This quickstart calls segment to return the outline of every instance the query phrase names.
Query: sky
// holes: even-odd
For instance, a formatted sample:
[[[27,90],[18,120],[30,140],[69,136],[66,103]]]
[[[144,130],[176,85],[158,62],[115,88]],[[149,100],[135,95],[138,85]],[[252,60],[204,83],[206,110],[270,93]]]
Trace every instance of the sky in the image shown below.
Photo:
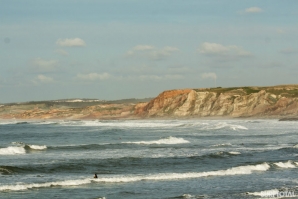
[[[269,86],[285,84],[298,84],[298,0],[292,0],[204,0],[69,0],[54,0],[48,1],[26,0],[0,0],[0,103],[79,98],[87,98],[107,100],[154,97],[165,90],[192,88],[255,86]]]

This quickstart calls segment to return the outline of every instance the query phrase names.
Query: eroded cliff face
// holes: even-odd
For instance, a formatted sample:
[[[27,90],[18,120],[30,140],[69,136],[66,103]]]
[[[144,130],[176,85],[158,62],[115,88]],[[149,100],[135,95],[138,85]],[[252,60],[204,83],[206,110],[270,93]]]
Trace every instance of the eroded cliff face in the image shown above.
[[[77,108],[48,106],[44,104],[34,105],[22,105],[0,106],[0,118],[5,119],[97,119],[143,118],[164,117],[172,118],[193,117],[271,117],[275,118],[292,117],[298,118],[298,85],[284,85],[286,86],[263,87],[220,88],[202,89],[186,89],[165,91],[149,102],[140,103],[112,104],[106,104]]]
[[[281,87],[275,87],[261,88],[257,87],[251,88],[246,87],[245,89],[240,88],[228,89],[217,88],[219,89],[175,90],[164,92],[154,99],[135,114],[144,117],[176,117],[195,116],[199,117],[216,116],[241,117],[250,117],[254,116],[261,117],[265,117],[298,116],[298,86],[289,86],[285,87],[279,86]]]

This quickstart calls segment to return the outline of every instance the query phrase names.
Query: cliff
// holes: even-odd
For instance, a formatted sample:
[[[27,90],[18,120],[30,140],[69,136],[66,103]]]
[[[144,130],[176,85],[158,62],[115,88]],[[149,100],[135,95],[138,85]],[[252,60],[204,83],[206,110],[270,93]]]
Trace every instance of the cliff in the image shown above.
[[[134,103],[102,103],[85,106],[79,106],[73,107],[70,105],[58,105],[54,103],[20,104],[0,105],[0,118],[5,119],[100,119],[140,118],[151,118],[155,117],[159,118],[206,117],[252,117],[275,118],[298,118],[298,85],[280,85],[282,86],[264,87],[253,87],[217,88],[195,89],[172,90],[163,92],[155,98],[148,102]]]
[[[197,89],[177,90],[167,91],[162,93],[157,97],[149,102],[146,106],[136,112],[137,115],[143,117],[183,117],[187,116],[204,117],[211,116],[215,117],[219,116],[236,117],[273,117],[298,116],[298,85],[284,85],[286,86],[263,87],[250,87],[228,88]]]

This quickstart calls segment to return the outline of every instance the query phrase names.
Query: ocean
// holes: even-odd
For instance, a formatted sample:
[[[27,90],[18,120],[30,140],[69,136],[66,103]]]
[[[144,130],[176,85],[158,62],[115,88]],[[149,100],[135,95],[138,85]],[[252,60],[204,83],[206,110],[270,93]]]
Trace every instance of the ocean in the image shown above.
[[[58,121],[0,121],[0,199],[24,198],[37,199],[43,198],[102,199],[163,199],[186,198],[278,198],[289,197],[298,198],[298,122],[288,121],[249,119],[241,120],[194,120],[128,120]],[[97,180],[93,177],[96,172],[98,176]]]

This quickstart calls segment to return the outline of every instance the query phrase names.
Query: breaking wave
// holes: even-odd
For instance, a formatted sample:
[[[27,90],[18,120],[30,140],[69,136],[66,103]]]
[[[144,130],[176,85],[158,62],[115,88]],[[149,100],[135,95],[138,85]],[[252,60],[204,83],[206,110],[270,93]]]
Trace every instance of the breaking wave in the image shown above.
[[[37,183],[26,184],[8,185],[0,185],[0,191],[16,191],[29,189],[36,188],[42,188],[56,186],[75,186],[87,184],[94,182],[101,183],[125,183],[141,181],[145,180],[158,181],[172,180],[185,179],[206,177],[213,176],[241,175],[247,175],[253,173],[253,172],[264,171],[268,170],[271,167],[266,163],[262,163],[264,164],[252,165],[240,166],[231,168],[226,170],[211,171],[203,172],[177,173],[163,173],[148,175],[133,175],[121,176],[103,177],[96,179],[90,179],[90,178],[75,180],[70,180],[53,182]]]
[[[104,176],[100,178],[96,179],[89,178],[74,180],[69,180],[52,182],[38,183],[10,185],[0,185],[0,191],[16,191],[29,189],[36,188],[43,188],[57,186],[76,186],[93,183],[127,183],[141,181],[145,180],[152,181],[166,181],[184,179],[208,177],[232,176],[233,175],[248,175],[254,172],[261,172],[269,170],[271,166],[266,162],[256,165],[249,165],[234,167],[224,170],[211,171],[201,172],[177,173],[164,173],[144,175],[122,175]],[[283,168],[295,168],[294,164],[298,164],[298,163],[289,161],[284,163],[280,162],[270,164]],[[246,193],[250,195],[261,196],[265,196],[270,192],[277,194],[279,190],[275,189],[266,191],[249,193],[250,192]],[[11,172],[4,167],[0,168],[0,172]]]
[[[273,164],[281,168],[295,168],[296,167],[293,163],[292,161],[289,161],[284,163],[282,162],[275,163]]]
[[[176,144],[181,144],[188,143],[190,142],[182,138],[171,137],[170,135],[170,137],[154,141],[147,141],[131,142],[123,142],[121,143],[130,144],[142,144],[146,145],[157,144],[169,144],[167,145]]]
[[[234,130],[239,130],[237,129],[243,130],[247,130],[249,129],[245,127],[240,125],[229,124],[225,122],[221,122],[216,124],[210,125],[208,125],[203,128],[203,129],[208,130],[217,130],[227,128]]]
[[[94,126],[109,127],[113,127],[132,128],[155,128],[176,127],[181,126],[181,123],[176,122],[160,121],[141,121],[135,120],[133,121],[87,121],[67,121],[59,122],[59,124],[66,126]]]
[[[43,150],[47,149],[47,146],[45,145],[33,145],[27,144],[20,142],[13,142],[11,143],[17,146],[11,146],[4,148],[0,148],[0,155],[13,155],[24,154],[26,153],[26,149],[33,150]]]
[[[22,147],[26,149],[38,150],[42,150],[47,149],[47,146],[45,145],[34,145],[28,144],[21,142],[12,142],[12,144],[19,146],[17,147]]]
[[[43,188],[55,186],[74,186],[86,184],[92,183],[90,179],[83,179],[81,180],[72,180],[53,182],[40,183],[24,184],[10,185],[6,185],[0,186],[0,191],[4,191],[8,190],[15,191],[23,190],[35,188]]]
[[[27,146],[31,149],[38,150],[42,150],[47,149],[47,146],[45,145],[25,145]]]
[[[9,146],[11,147],[4,148],[0,148],[0,155],[12,155],[25,154],[26,152],[24,148],[25,147],[19,147]]]
[[[238,152],[230,151],[232,152],[228,152],[228,153],[234,155],[238,155],[242,153]]]

